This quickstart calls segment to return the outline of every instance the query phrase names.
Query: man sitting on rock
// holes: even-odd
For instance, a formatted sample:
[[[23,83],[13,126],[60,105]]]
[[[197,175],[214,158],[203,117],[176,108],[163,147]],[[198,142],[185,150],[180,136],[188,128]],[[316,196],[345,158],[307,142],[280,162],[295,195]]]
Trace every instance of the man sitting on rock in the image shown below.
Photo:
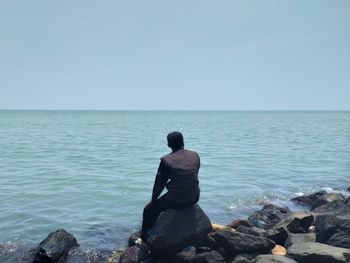
[[[141,239],[137,240],[136,244],[144,247],[147,239],[147,232],[154,224],[160,213],[168,209],[181,209],[193,205],[198,202],[200,193],[198,177],[198,173],[200,166],[200,158],[196,152],[184,149],[184,144],[183,135],[179,132],[175,132],[168,133],[167,138],[168,146],[171,148],[172,152],[162,157],[156,176],[153,191],[151,202],[146,205],[143,212],[143,220],[141,234]],[[159,198],[158,198],[165,187],[168,191]]]

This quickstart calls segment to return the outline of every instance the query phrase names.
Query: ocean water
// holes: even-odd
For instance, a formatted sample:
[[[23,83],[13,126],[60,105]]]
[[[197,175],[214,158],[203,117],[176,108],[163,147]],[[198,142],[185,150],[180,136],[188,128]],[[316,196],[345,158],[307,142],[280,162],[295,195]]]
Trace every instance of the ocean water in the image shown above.
[[[201,158],[200,180],[201,194],[200,204],[214,223],[226,224],[237,218],[244,218],[266,201],[293,207],[288,199],[297,195],[323,189],[342,191],[350,184],[350,111],[253,111],[249,112],[227,111],[0,111],[0,244],[36,244],[57,228],[64,228],[76,236],[82,247],[88,249],[111,249],[125,246],[127,237],[140,227],[143,206],[150,200],[155,174],[161,156],[170,152],[165,143],[167,132],[178,130],[184,133],[186,148],[198,151]]]

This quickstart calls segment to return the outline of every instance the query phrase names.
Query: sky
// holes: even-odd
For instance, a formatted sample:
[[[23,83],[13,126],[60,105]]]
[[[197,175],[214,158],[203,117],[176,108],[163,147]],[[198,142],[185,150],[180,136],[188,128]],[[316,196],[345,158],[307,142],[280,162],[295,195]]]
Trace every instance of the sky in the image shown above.
[[[218,1],[196,0],[127,0],[123,1],[111,0],[0,0],[0,109],[63,109],[112,110],[350,110],[350,1],[346,0],[222,0]]]

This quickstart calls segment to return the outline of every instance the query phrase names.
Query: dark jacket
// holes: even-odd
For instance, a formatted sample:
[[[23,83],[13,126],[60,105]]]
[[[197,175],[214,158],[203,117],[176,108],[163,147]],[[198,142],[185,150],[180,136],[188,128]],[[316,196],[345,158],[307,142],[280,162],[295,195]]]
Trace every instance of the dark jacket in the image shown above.
[[[155,180],[152,197],[152,201],[156,201],[166,185],[168,191],[166,194],[168,199],[172,201],[184,203],[198,201],[200,193],[198,177],[198,173],[200,166],[200,159],[197,153],[193,151],[182,149],[180,149],[162,157]]]

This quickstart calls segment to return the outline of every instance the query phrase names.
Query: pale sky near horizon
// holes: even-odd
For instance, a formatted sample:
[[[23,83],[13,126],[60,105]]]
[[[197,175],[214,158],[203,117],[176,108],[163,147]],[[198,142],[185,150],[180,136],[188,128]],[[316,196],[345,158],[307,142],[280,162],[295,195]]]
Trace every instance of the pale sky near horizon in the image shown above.
[[[243,110],[350,110],[350,0],[268,0],[264,1],[228,0],[218,1],[196,0],[167,1],[161,0],[145,1],[39,0],[24,1],[16,0],[0,0],[0,109],[124,109]]]

